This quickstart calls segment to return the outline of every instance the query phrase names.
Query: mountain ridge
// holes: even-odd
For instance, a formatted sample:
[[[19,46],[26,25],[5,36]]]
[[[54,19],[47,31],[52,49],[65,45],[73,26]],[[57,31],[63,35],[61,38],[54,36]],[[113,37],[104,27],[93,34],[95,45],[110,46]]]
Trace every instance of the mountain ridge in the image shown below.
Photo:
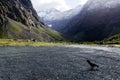
[[[47,26],[52,25],[50,27],[55,30],[57,30],[57,31],[62,33],[62,28],[63,30],[65,26],[66,28],[66,25],[72,17],[76,15],[81,11],[82,7],[81,5],[80,5],[75,8],[77,9],[71,9],[67,11],[61,12],[55,9],[50,9],[46,11],[47,10],[41,11],[38,12],[38,13],[40,17],[40,19],[44,20],[42,21],[46,23],[46,25],[49,25]]]
[[[39,19],[39,18],[35,10],[34,9],[30,0],[13,0],[15,1],[11,0],[1,0],[0,3],[0,38],[8,38],[25,39],[35,39],[41,41],[51,41],[60,40],[64,38],[59,33],[52,30],[46,27],[42,21],[40,20]],[[54,31],[53,32],[53,33],[50,32]]]
[[[120,3],[116,2],[119,0],[115,1],[111,0],[107,1],[109,0],[104,0],[103,2],[100,0],[89,0],[84,6],[81,12],[82,13],[80,13],[73,18],[71,20],[69,24],[68,22],[67,28],[63,30],[64,35],[68,36],[69,38],[73,38],[71,39],[78,42],[81,41],[90,41],[103,40],[105,38],[109,37],[118,33],[120,33],[120,16],[119,18],[120,9],[118,4],[120,4]],[[110,4],[110,7],[104,6],[105,3],[111,1],[112,1],[116,3],[116,5],[114,5]],[[100,3],[96,3],[97,1],[102,2]],[[95,3],[97,4],[94,4]],[[94,6],[95,5],[97,6]]]

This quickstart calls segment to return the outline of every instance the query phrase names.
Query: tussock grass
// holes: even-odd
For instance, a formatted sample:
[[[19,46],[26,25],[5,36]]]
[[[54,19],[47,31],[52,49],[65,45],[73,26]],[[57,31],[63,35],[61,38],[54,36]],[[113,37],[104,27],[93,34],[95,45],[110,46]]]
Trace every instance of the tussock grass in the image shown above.
[[[18,40],[10,39],[0,39],[0,46],[33,46],[37,47],[42,46],[58,46],[71,45],[84,45],[95,46],[100,45],[98,43],[86,42],[81,43],[67,42],[63,42],[65,41],[61,42],[63,41],[59,42],[36,42],[28,40],[16,39]],[[102,45],[110,47],[115,47],[120,48],[120,44],[113,44],[112,45],[108,44],[110,45],[106,44],[107,45],[103,44]]]
[[[65,45],[69,45],[73,43],[65,42],[36,42],[28,40],[20,40],[6,39],[0,39],[0,46],[54,46]]]

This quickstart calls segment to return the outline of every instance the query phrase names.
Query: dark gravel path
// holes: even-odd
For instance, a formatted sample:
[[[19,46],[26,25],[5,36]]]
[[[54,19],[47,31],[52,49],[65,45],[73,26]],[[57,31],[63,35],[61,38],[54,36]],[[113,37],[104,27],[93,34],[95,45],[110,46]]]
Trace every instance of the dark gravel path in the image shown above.
[[[54,47],[0,47],[0,80],[120,80],[120,49],[118,48],[110,48],[104,47],[80,46],[62,46],[58,47],[56,46]],[[86,61],[86,59],[88,59],[92,60],[100,66],[97,70],[91,71],[90,72],[90,68]]]

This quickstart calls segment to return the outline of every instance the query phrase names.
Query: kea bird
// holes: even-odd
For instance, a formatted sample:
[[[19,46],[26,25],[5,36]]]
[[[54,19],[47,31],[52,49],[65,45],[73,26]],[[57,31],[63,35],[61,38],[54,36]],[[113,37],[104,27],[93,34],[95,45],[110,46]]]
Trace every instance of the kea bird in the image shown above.
[[[87,60],[88,64],[91,66],[91,70],[92,70],[96,67],[100,67],[98,65],[89,60]]]

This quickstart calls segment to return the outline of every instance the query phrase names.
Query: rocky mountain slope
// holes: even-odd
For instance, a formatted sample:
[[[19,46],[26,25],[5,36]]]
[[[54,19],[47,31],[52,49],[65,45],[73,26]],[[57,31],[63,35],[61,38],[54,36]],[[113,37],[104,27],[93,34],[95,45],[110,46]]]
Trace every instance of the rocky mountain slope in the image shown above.
[[[34,39],[42,41],[50,41],[59,40],[63,39],[60,34],[55,31],[49,29],[45,27],[43,22],[40,21],[38,16],[36,12],[33,8],[32,4],[30,0],[0,0],[0,38],[8,38],[25,39]]]
[[[105,38],[109,37],[118,33],[120,33],[120,0],[101,0],[103,1],[99,0],[88,0],[88,1],[84,6],[81,12],[82,13],[80,13],[73,18],[71,20],[69,24],[67,25],[66,29],[64,29],[63,33],[69,37],[70,38],[71,38],[76,41],[88,41],[103,40]]]
[[[53,29],[58,31],[62,33],[63,30],[66,26],[68,22],[69,24],[70,19],[76,15],[81,11],[82,7],[81,5],[79,6],[74,9],[72,9],[67,11],[61,12],[55,9],[43,10],[39,11],[38,13],[40,17],[41,20],[42,18],[43,22],[46,22],[44,23]]]

